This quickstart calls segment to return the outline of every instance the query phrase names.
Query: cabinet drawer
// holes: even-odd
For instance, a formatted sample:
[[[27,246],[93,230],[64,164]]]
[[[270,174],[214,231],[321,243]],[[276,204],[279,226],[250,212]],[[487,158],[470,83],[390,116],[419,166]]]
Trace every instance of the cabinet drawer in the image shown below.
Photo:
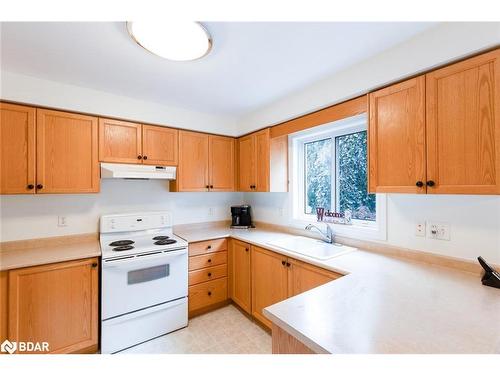
[[[227,276],[227,265],[225,264],[220,265],[199,270],[191,271],[189,273],[189,285],[193,285]]]
[[[224,238],[219,239],[197,242],[189,244],[189,255],[192,256],[201,255],[221,251],[227,251],[227,240]]]
[[[227,298],[227,278],[226,277],[215,280],[206,282],[193,286],[189,286],[189,312],[197,310],[201,308],[206,307],[219,302],[225,301]]]
[[[189,257],[189,270],[195,270],[208,267],[219,265],[227,263],[227,250],[222,252],[212,253],[208,254]]]

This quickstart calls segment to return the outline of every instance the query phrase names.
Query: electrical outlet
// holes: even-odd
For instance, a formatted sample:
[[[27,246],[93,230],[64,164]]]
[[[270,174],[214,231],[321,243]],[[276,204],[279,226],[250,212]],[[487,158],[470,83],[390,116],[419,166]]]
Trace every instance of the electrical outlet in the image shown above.
[[[429,232],[429,237],[433,239],[441,240],[445,240],[449,241],[450,239],[450,229],[449,224],[445,223],[428,222]]]
[[[278,207],[278,214],[281,218],[282,217],[284,216],[284,209],[280,207],[279,209]]]
[[[208,212],[208,216],[213,216],[214,214],[215,209],[213,207],[209,207]]]
[[[58,226],[60,227],[64,227],[68,226],[67,217],[65,216],[58,216]]]
[[[425,237],[426,235],[426,226],[425,222],[417,222],[415,230],[415,235],[421,237]]]

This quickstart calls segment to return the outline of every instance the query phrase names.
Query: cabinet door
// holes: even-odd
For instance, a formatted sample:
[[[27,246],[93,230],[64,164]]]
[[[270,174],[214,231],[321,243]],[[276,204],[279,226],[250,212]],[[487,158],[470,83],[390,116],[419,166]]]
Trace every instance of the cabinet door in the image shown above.
[[[246,243],[236,240],[231,240],[230,268],[231,266],[230,278],[231,288],[230,286],[232,300],[245,311],[251,315],[251,276],[250,245]]]
[[[369,95],[370,114],[369,125],[369,191],[373,193],[380,193],[384,192],[393,193],[426,193],[425,146],[425,76],[420,76],[401,83],[390,86]]]
[[[4,103],[0,103],[0,156],[1,160],[0,169],[0,194],[31,194],[35,193],[34,184],[35,186],[35,108]]]
[[[48,342],[50,353],[69,353],[89,351],[96,351],[98,339],[98,258],[87,259],[25,268],[9,271],[9,340],[17,341]]]
[[[208,152],[209,144],[208,139],[208,135],[195,132],[183,131],[179,131],[179,165],[176,186],[176,191],[208,191]]]
[[[500,49],[452,65],[435,71],[426,75],[427,144],[427,180],[435,183],[426,189],[428,193],[457,194],[500,194]]]
[[[270,132],[269,128],[260,131],[255,134],[255,180],[255,187],[254,191],[263,192],[269,191],[270,163]]]
[[[137,123],[101,118],[99,118],[99,160],[103,162],[138,164],[142,163],[142,125]]]
[[[335,273],[297,260],[289,258],[288,261],[289,266],[288,279],[288,296],[291,297],[309,290],[341,277],[341,275]]]
[[[252,187],[256,184],[255,177],[255,136],[251,134],[251,135],[246,136],[238,139],[238,190],[246,192],[254,191]]]
[[[143,135],[142,139],[143,145],[143,163],[153,165],[163,165],[174,166],[178,164],[178,130],[157,126],[143,125],[142,128]]]
[[[98,120],[94,117],[57,111],[37,109],[37,127],[36,131],[37,145],[37,167],[36,171],[37,179],[37,193],[85,193],[98,192],[100,183],[98,153]]]
[[[257,247],[251,246],[251,262],[252,276],[251,280],[252,288],[252,315],[271,329],[271,323],[263,314],[263,309],[271,305],[286,299],[288,294],[287,287],[287,276],[286,257],[270,251]]]
[[[209,182],[211,191],[235,191],[235,157],[234,154],[235,144],[234,138],[218,136],[209,136]]]

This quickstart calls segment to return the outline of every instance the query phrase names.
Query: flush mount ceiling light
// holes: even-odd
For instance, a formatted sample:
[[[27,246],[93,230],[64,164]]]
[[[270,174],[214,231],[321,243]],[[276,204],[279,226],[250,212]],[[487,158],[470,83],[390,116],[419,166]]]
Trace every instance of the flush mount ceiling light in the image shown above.
[[[207,55],[210,51],[212,47],[212,40],[206,29],[198,22],[139,21],[137,22],[127,22],[127,28],[129,33],[136,43],[148,51],[154,54],[169,60],[178,61],[187,61],[199,59]]]

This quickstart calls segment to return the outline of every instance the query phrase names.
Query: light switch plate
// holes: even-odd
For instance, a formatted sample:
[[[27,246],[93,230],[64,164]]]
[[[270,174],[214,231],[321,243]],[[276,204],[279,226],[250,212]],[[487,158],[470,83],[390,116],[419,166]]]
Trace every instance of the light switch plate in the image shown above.
[[[64,227],[68,226],[68,224],[67,217],[65,216],[58,216],[58,226],[60,227]]]
[[[428,229],[429,233],[428,234],[430,238],[440,240],[445,240],[449,241],[450,239],[450,227],[448,223],[430,222],[428,224]]]

